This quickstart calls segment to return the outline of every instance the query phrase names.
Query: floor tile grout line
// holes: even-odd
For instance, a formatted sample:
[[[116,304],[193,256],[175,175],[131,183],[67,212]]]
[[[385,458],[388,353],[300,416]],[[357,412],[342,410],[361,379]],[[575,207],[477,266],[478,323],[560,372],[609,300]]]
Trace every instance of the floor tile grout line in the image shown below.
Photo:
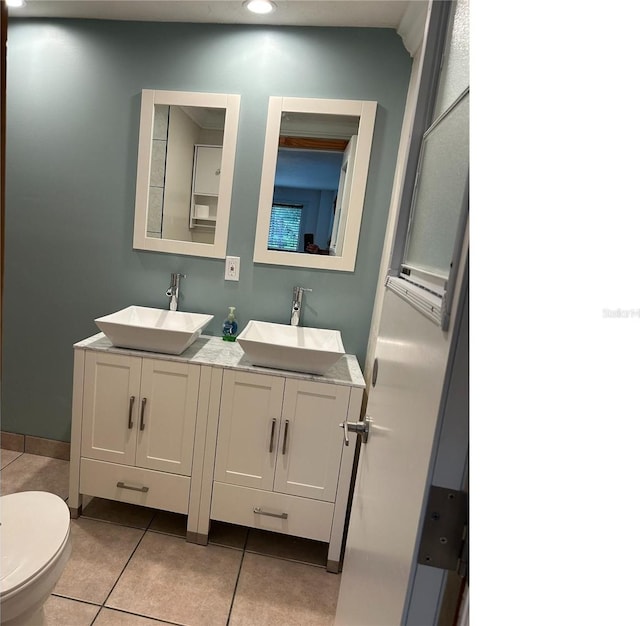
[[[102,606],[99,603],[88,600],[80,599],[76,597],[59,593],[53,592],[49,595],[57,597],[62,599],[69,600],[93,606],[99,608]]]
[[[169,621],[163,618],[154,617],[152,618],[147,615],[137,613],[123,609],[110,607],[107,607],[103,604],[96,603],[88,600],[84,600],[74,597],[58,593],[51,593],[51,596],[66,600],[83,604],[97,608],[98,610],[90,625],[94,624],[103,609],[109,610],[146,619],[149,619],[173,626],[182,626],[181,623]]]
[[[145,530],[145,532],[150,530],[152,524],[155,519],[159,514],[162,510],[158,509],[153,510],[152,508],[153,512]]]
[[[100,609],[91,624],[92,626],[103,608],[110,608],[106,607],[106,603],[120,580],[133,557],[145,536],[147,531],[143,530],[142,534],[135,547],[132,551],[130,555],[117,578],[109,591],[101,605]]]
[[[10,461],[5,465],[0,468],[0,473],[7,468],[12,464],[18,460],[24,453],[25,452],[20,452],[17,457]]]
[[[100,606],[97,614],[92,622],[92,626],[95,622],[103,609],[138,617],[159,622],[173,626],[185,626],[177,622],[169,621],[162,618],[152,617],[123,609],[117,609],[112,607]]]
[[[85,515],[83,512],[77,519],[83,519],[91,521],[95,521],[103,523],[141,531],[146,532],[150,528],[119,521],[106,519],[98,517],[93,517],[90,515]]]
[[[229,626],[235,600],[236,594],[238,587],[243,565],[246,552],[247,542],[248,544],[249,533],[247,532],[245,536],[244,543],[242,550],[242,554],[235,583],[230,605],[229,608],[229,612],[227,617],[226,626]]]

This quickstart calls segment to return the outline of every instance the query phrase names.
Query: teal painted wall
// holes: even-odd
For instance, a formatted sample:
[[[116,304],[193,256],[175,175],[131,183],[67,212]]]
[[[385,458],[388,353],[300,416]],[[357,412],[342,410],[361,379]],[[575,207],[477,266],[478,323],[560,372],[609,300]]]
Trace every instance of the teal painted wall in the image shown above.
[[[181,309],[216,315],[206,332],[218,336],[228,305],[236,305],[240,329],[251,318],[288,324],[292,286],[299,285],[314,289],[306,298],[303,321],[306,325],[341,329],[346,350],[364,361],[411,63],[396,32],[384,29],[261,27],[75,20],[14,20],[9,23],[7,87],[6,234],[2,411],[2,430],[68,441],[70,437],[73,343],[97,332],[93,319],[131,304],[166,308],[169,273],[184,272]],[[375,133],[356,268],[354,273],[305,270],[253,264],[252,258],[268,100],[270,95],[377,100],[378,104]],[[234,93],[242,95],[228,252],[241,258],[239,283],[224,282],[224,261],[132,250],[132,240],[141,88]]]

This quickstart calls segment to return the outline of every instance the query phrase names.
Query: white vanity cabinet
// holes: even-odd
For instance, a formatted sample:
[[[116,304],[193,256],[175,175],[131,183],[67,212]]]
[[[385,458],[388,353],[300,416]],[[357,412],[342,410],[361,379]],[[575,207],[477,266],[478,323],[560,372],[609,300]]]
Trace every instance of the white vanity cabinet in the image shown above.
[[[200,369],[197,365],[105,353],[89,352],[85,361],[85,378],[83,398],[82,457],[187,476],[191,475]]]
[[[261,369],[247,363],[241,347],[217,337],[200,337],[180,355],[163,355],[115,347],[101,332],[74,345],[74,366],[69,503],[72,517],[80,516],[87,497],[97,497],[187,514],[187,541],[207,544],[211,519],[328,542],[328,570],[339,571],[356,442],[354,435],[350,446],[344,446],[343,421],[359,422],[365,382],[354,355],[345,355],[325,376]]]
[[[197,430],[204,441],[211,395],[215,412],[212,418],[216,425],[222,371],[186,362],[99,351],[77,350],[75,354],[71,473],[69,505],[74,517],[81,513],[81,495],[94,496],[186,514],[194,513],[193,502],[198,499],[192,492],[193,487],[200,491],[204,442],[199,445],[196,436]],[[187,527],[193,533],[196,529],[196,516]]]
[[[346,510],[346,502],[353,463],[353,445],[345,448],[343,431],[338,425],[346,419],[358,421],[363,391],[346,386],[287,377],[228,370],[224,371],[211,505],[211,519],[284,533],[330,543],[329,569],[338,567]]]

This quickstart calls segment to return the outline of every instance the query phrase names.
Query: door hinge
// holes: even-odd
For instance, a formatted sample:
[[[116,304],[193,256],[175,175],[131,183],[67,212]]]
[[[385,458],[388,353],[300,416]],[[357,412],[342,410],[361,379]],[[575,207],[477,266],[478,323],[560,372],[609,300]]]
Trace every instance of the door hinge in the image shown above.
[[[424,565],[458,572],[459,576],[466,576],[468,567],[468,494],[463,492],[432,485],[430,489],[425,520],[423,526],[418,556],[418,563]]]

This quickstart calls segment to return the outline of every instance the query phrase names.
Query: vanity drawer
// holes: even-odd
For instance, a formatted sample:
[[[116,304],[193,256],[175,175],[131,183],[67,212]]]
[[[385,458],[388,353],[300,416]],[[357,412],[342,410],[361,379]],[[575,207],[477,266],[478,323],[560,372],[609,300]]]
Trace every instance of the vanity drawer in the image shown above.
[[[211,510],[211,519],[327,542],[330,538],[334,509],[334,504],[320,501],[218,482],[214,482]],[[288,515],[286,519],[277,516],[284,513]],[[259,509],[260,513],[253,510]]]
[[[188,512],[190,485],[189,477],[111,463],[82,457],[80,473],[80,493],[184,514]]]

